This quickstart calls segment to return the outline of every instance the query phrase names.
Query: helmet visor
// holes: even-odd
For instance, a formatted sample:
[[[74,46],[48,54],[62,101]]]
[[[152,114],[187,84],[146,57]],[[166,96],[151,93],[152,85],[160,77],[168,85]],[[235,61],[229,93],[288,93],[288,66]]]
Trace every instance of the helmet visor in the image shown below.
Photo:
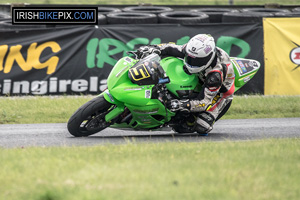
[[[190,55],[185,56],[184,61],[187,66],[188,64],[188,67],[193,68],[200,68],[207,65],[211,58],[213,54],[214,53],[212,53],[207,56],[203,58],[199,58],[188,56]]]

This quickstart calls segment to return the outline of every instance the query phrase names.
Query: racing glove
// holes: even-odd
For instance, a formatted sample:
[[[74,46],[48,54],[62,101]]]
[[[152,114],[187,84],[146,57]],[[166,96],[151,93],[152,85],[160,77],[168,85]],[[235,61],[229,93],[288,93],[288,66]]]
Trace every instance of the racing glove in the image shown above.
[[[167,103],[167,108],[171,111],[173,112],[178,111],[185,111],[189,112],[190,106],[190,101],[188,99],[182,100],[174,99],[168,102]]]
[[[138,58],[140,58],[140,59],[145,57],[153,53],[155,53],[159,55],[161,54],[161,51],[158,49],[154,47],[150,46],[141,46],[137,51]]]

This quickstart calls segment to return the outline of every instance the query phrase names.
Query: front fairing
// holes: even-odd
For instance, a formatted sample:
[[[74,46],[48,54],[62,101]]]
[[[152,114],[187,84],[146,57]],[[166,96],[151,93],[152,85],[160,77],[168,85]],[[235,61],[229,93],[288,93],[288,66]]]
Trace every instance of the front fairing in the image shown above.
[[[124,57],[117,62],[110,74],[107,81],[108,89],[110,94],[116,99],[120,102],[140,106],[146,105],[150,101],[152,94],[152,89],[155,85],[147,85],[141,86],[136,84],[131,81],[128,74],[129,74],[129,69],[130,69],[137,64],[138,64],[138,60],[133,59],[129,57]]]
[[[117,87],[121,84],[125,82],[129,82],[130,81],[128,78],[128,70],[138,62],[138,60],[136,60],[130,57],[123,57],[116,63],[109,75],[107,80],[107,84],[108,88],[110,91]]]
[[[105,96],[106,100],[120,108],[118,112],[121,114],[125,107],[129,109],[132,115],[132,119],[129,124],[130,127],[139,129],[148,128],[154,128],[164,124],[172,119],[170,118],[176,114],[168,110],[162,101],[157,99],[157,95],[152,94],[157,92],[156,85],[159,84],[165,84],[166,87],[170,92],[179,97],[182,91],[192,91],[198,86],[198,80],[196,75],[189,76],[184,72],[182,60],[172,57],[166,58],[160,61],[160,69],[152,66],[148,68],[147,64],[140,60],[136,60],[129,57],[124,57],[117,62],[110,74],[107,81],[108,90],[102,94]],[[116,113],[113,113],[110,119],[114,117]]]

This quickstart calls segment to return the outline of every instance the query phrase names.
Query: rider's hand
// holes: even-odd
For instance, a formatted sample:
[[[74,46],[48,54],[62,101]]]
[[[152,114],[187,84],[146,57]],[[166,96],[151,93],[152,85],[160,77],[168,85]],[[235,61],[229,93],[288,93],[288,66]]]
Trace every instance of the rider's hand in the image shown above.
[[[167,103],[167,108],[171,111],[173,112],[178,111],[185,111],[189,112],[190,106],[190,101],[188,99],[182,100],[174,99],[168,102]]]
[[[143,58],[153,53],[155,53],[159,55],[160,55],[161,51],[160,53],[160,50],[154,47],[148,46],[142,46],[137,50],[137,54],[139,58]]]

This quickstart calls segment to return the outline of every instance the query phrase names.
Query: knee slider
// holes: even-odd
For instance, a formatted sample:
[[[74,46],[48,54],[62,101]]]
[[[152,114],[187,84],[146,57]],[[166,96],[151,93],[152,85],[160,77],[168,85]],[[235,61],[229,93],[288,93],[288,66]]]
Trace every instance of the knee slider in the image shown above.
[[[202,134],[210,132],[212,129],[212,127],[215,121],[215,119],[210,113],[206,112],[203,112],[199,114],[197,119],[196,122],[195,130],[199,133]]]

